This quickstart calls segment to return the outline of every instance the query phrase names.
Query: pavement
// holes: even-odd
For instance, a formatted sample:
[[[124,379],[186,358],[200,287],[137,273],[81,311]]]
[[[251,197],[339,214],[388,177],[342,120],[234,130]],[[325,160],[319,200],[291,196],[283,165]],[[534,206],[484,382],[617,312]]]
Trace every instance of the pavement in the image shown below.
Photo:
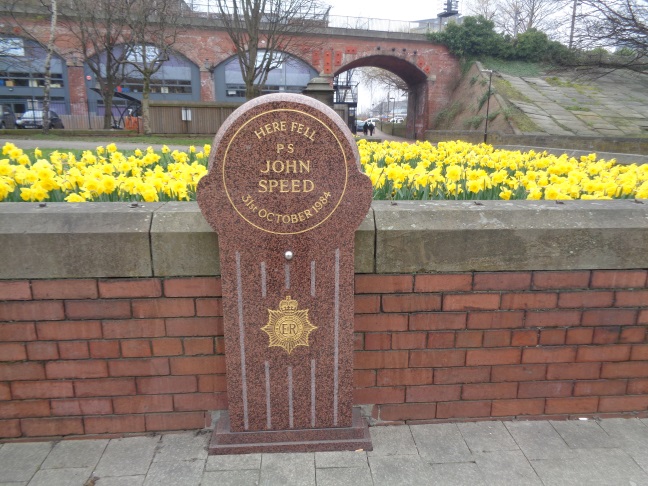
[[[590,485],[633,486],[648,485],[648,419],[610,419],[600,420],[542,421],[491,421],[421,425],[377,426],[370,428],[374,451],[252,454],[246,455],[208,456],[206,450],[212,430],[206,430],[109,439],[92,439],[0,444],[0,486],[61,486],[195,486],[302,485],[306,486],[485,485],[570,485]]]

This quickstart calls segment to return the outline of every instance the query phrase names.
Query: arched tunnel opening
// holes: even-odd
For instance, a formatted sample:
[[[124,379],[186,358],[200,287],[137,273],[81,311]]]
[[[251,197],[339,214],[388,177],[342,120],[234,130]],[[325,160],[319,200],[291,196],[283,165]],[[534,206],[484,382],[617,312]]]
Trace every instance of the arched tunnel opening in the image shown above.
[[[357,59],[347,64],[335,73],[336,79],[341,79],[344,75],[362,68],[375,68],[386,71],[397,77],[390,76],[390,81],[385,83],[385,86],[392,85],[394,97],[385,88],[379,89],[384,93],[378,96],[379,102],[374,103],[373,94],[367,86],[367,78],[373,76],[381,76],[378,74],[355,76],[358,87],[358,101],[363,97],[369,97],[370,101],[363,100],[357,115],[370,113],[371,118],[377,117],[383,120],[400,121],[400,116],[396,117],[396,109],[398,105],[398,114],[403,116],[406,123],[405,134],[407,138],[414,139],[419,138],[423,133],[417,133],[417,126],[421,126],[421,118],[424,113],[424,98],[427,85],[427,75],[415,65],[408,61],[392,55],[384,55],[378,54]],[[398,91],[405,94],[406,103],[399,103],[396,97]]]

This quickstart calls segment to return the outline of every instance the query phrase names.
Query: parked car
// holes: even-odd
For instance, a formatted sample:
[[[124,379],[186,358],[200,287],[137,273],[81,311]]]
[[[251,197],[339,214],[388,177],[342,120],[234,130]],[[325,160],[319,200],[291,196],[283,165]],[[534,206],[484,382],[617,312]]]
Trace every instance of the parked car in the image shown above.
[[[404,118],[400,117],[394,117],[389,120],[389,122],[395,124],[399,124],[404,122]]]
[[[2,114],[0,118],[0,129],[12,129],[16,127],[16,118],[12,108],[8,105],[2,105]]]
[[[43,110],[27,110],[16,122],[18,128],[32,128],[43,129]],[[62,121],[56,112],[49,110],[49,128],[52,129],[54,128],[61,129],[65,128]]]
[[[355,124],[356,129],[356,133],[362,133],[363,131],[363,127],[365,122],[364,120],[356,119]]]

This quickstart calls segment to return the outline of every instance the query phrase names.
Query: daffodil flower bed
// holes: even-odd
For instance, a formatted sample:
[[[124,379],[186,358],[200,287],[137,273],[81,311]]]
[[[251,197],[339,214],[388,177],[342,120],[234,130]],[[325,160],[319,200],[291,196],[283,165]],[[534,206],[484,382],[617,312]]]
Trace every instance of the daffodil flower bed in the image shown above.
[[[441,142],[436,146],[426,142],[407,143],[389,142],[377,143],[359,139],[358,144],[363,171],[371,178],[374,189],[374,199],[390,200],[467,199],[595,199],[648,198],[648,164],[617,165],[614,160],[599,160],[594,153],[578,159],[564,155],[559,157],[531,151],[525,153],[495,149],[490,145],[459,142]],[[164,145],[158,154],[152,147],[123,154],[114,143],[84,151],[79,155],[72,152],[54,151],[47,157],[37,148],[31,154],[10,143],[5,143],[0,158],[0,201],[146,201],[195,200],[197,182],[206,174],[210,145],[197,149],[192,146],[186,151],[172,151]]]
[[[436,147],[428,142],[404,143],[392,142],[374,143],[362,139],[358,143],[363,171],[370,177],[374,188],[374,199],[420,200],[439,199],[463,200],[564,199],[603,199],[648,198],[648,164],[617,165],[615,161],[597,160],[595,153],[578,159],[565,155],[557,156],[544,153],[498,150],[487,144],[476,145],[459,141],[455,142],[440,142]]]
[[[195,200],[197,183],[207,172],[207,162],[210,146],[206,145],[199,150],[192,146],[185,152],[175,150],[171,151],[165,145],[158,154],[150,147],[143,151],[138,149],[127,155],[119,151],[114,143],[97,147],[95,151],[85,150],[80,157],[71,152],[53,152],[47,160],[40,149],[35,149],[32,157],[13,144],[5,143],[0,160],[0,201],[62,201],[73,202],[96,201],[147,201]]]

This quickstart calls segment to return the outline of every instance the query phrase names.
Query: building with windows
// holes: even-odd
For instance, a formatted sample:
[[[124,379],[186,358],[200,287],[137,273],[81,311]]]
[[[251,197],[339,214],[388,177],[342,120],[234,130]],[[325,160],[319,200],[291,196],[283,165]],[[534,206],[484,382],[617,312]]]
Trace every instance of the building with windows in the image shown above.
[[[319,75],[317,71],[301,60],[286,54],[281,54],[282,61],[276,68],[270,71],[263,90],[263,94],[282,92],[295,93],[301,93],[311,79]],[[221,101],[245,102],[245,86],[237,57],[233,56],[215,67],[213,74],[216,100]]]
[[[45,71],[46,50],[35,41],[16,36],[0,37],[0,104],[10,106],[15,113],[22,113],[31,109],[38,109],[42,108]],[[54,55],[51,61],[51,109],[61,114],[67,113],[70,97],[68,87],[68,76],[66,63],[62,57]]]
[[[231,56],[213,67],[199,65],[180,52],[174,51],[161,61],[151,80],[149,97],[152,102],[167,101],[196,102],[200,101],[245,102],[245,86],[236,56]],[[45,48],[35,41],[15,36],[0,37],[0,104],[9,104],[17,115],[31,109],[41,109],[43,100]],[[94,116],[103,117],[105,109],[96,75],[87,64],[79,61],[78,56],[71,56],[67,61],[56,53],[51,60],[51,108],[60,115],[87,113]],[[124,57],[126,61],[123,65],[119,76],[122,80],[115,91],[126,96],[116,96],[113,101],[113,116],[117,124],[134,100],[141,99],[143,88],[143,77],[135,65],[146,56],[149,63],[157,64],[157,53],[154,46],[148,46],[143,50],[124,45],[118,47],[114,54],[116,58]],[[316,70],[304,61],[288,54],[282,54],[280,63],[269,74],[262,90],[263,94],[280,92],[301,93],[311,79],[319,74]],[[104,72],[107,52],[96,54],[92,61]],[[68,69],[75,71],[75,82],[69,83]],[[129,51],[123,56],[125,48]]]

